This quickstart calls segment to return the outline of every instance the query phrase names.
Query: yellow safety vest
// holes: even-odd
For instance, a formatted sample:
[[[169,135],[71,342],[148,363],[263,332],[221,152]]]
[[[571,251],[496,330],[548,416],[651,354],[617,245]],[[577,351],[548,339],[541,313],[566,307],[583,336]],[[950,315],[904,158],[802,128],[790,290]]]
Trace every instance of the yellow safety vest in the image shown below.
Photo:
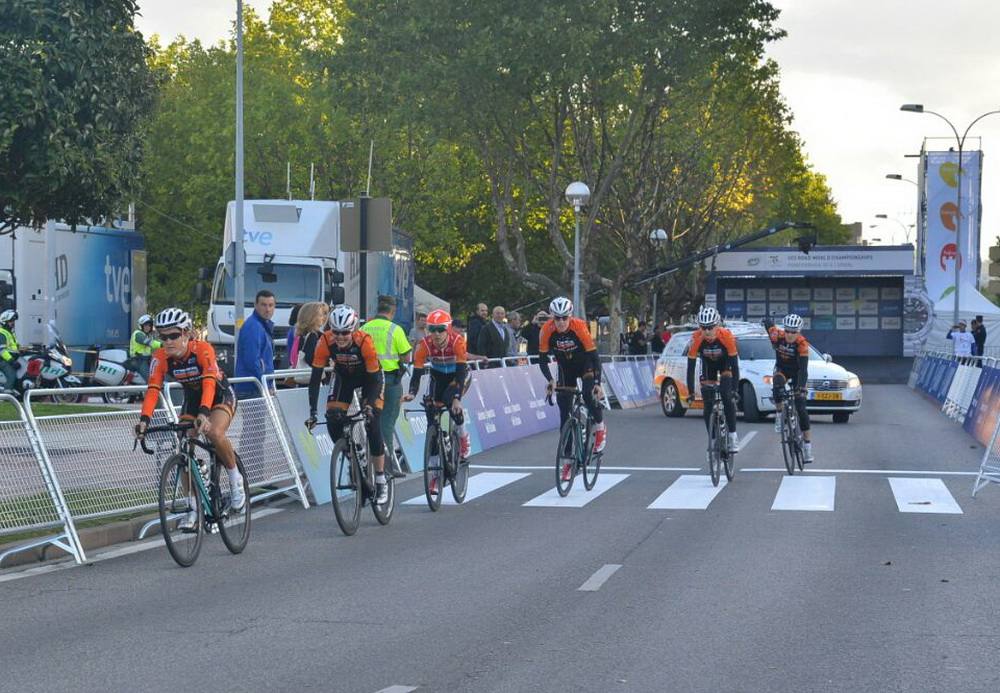
[[[16,338],[13,333],[5,328],[0,327],[0,336],[5,341],[0,348],[0,357],[5,361],[10,361],[14,359],[14,353],[19,352],[19,347]]]
[[[400,356],[409,352],[410,348],[409,342],[402,328],[384,317],[380,316],[366,322],[360,329],[371,336],[376,347],[377,355],[384,372],[393,372],[399,370],[399,360]]]
[[[133,332],[130,340],[129,355],[133,357],[138,356],[151,356],[153,350],[159,348],[161,345],[159,341],[151,338],[148,345],[139,340],[146,337],[146,333],[140,329]]]

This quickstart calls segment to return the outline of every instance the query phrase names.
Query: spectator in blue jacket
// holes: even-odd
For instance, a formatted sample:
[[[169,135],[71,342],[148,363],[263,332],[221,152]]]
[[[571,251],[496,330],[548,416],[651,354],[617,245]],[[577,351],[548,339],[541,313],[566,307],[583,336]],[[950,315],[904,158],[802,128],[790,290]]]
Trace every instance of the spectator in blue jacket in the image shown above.
[[[236,351],[236,365],[234,371],[236,377],[253,377],[259,380],[266,374],[274,373],[273,320],[276,303],[274,294],[268,290],[259,290],[255,298],[254,311],[240,329]],[[234,384],[237,395],[241,398],[259,396],[259,390],[251,383]]]

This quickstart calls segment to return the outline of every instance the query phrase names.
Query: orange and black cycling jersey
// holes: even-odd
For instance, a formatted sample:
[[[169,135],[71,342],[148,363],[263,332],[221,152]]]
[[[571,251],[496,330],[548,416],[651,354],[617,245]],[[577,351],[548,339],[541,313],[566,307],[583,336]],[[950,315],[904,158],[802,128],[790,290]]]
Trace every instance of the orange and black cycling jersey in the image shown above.
[[[716,327],[714,338],[710,338],[700,329],[694,332],[688,352],[687,384],[689,392],[694,392],[694,377],[698,358],[702,358],[702,380],[717,380],[722,373],[728,371],[738,380],[738,351],[736,338],[728,329],[721,327]]]
[[[577,318],[570,318],[567,329],[563,332],[557,331],[555,321],[550,319],[542,327],[539,339],[539,367],[548,381],[553,380],[548,364],[550,359],[554,358],[561,370],[566,369],[581,376],[592,372],[596,383],[600,383],[601,369],[599,356],[588,326],[584,320]]]
[[[447,338],[442,346],[437,346],[432,336],[428,335],[418,342],[413,353],[413,369],[408,391],[414,396],[418,393],[422,377],[427,369],[431,371],[432,382],[458,384],[457,397],[461,396],[468,372],[466,339],[463,335],[450,329],[447,334]]]
[[[809,344],[805,337],[799,332],[794,341],[788,342],[784,331],[776,326],[772,326],[768,331],[771,342],[776,354],[776,368],[786,374],[798,374],[800,382],[806,382],[809,357]]]
[[[152,357],[148,387],[143,404],[141,414],[147,421],[152,415],[158,399],[158,394],[168,376],[182,385],[185,397],[200,396],[199,413],[207,414],[216,403],[217,394],[229,385],[226,378],[218,366],[214,349],[211,344],[199,340],[191,339],[185,354],[178,358],[169,358],[163,348],[157,349]]]
[[[383,386],[383,376],[375,347],[371,336],[359,330],[355,330],[348,345],[342,349],[335,343],[333,332],[328,329],[320,337],[316,346],[312,364],[313,370],[309,388],[309,398],[311,411],[315,411],[323,369],[332,364],[334,371],[334,377],[350,384],[355,388],[362,387],[364,399],[374,405],[380,399]]]

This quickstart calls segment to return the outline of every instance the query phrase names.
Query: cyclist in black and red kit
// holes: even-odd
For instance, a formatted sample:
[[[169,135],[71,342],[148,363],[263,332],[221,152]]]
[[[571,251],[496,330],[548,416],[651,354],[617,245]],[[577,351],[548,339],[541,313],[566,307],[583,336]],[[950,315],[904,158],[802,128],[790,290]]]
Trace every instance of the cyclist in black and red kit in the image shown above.
[[[776,354],[776,360],[773,381],[773,397],[777,406],[784,398],[786,381],[793,390],[795,404],[804,440],[803,458],[805,463],[810,463],[814,460],[811,443],[810,421],[806,406],[806,398],[808,378],[809,343],[801,333],[803,320],[797,313],[784,316],[782,328],[778,328],[767,318],[764,323]],[[780,413],[775,420],[775,431],[781,432]]]
[[[701,388],[706,428],[709,427],[714,407],[714,389],[719,387],[729,434],[729,450],[737,450],[739,442],[736,430],[736,406],[734,398],[734,383],[739,383],[739,361],[736,337],[727,329],[720,326],[721,316],[716,308],[708,306],[701,308],[698,314],[699,329],[693,334],[688,353],[688,362],[686,383],[688,390],[687,400],[689,404],[694,401],[694,380],[698,358],[702,359]]]

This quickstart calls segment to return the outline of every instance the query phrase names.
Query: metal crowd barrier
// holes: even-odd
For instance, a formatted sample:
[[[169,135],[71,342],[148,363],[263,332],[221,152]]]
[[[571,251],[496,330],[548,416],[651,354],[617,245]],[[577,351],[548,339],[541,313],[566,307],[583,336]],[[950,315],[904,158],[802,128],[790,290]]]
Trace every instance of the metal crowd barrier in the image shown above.
[[[981,374],[983,357],[952,357],[958,364],[957,369],[951,383],[941,411],[950,418],[961,423],[967,414]]]
[[[134,428],[139,419],[139,407],[116,408],[98,412],[51,415],[38,415],[33,408],[39,398],[65,393],[60,389],[29,390],[25,398],[26,410],[31,425],[38,435],[39,449],[44,462],[63,491],[64,506],[68,516],[76,523],[106,517],[149,512],[157,507],[161,459],[147,455],[134,447]],[[146,386],[125,386],[121,387],[93,387],[75,388],[81,394],[127,393],[144,394]],[[152,425],[161,425],[175,420],[172,410],[161,392],[159,406],[152,416]]]
[[[47,464],[39,448],[38,441],[24,408],[14,397],[0,393],[0,401],[13,407],[17,416],[17,420],[0,422],[0,537],[61,527],[62,532],[30,539],[0,553],[0,566],[9,555],[43,546],[53,545],[72,555],[78,564],[86,560],[72,517],[66,510],[66,504],[59,482]]]
[[[972,492],[972,496],[975,497],[976,493],[990,483],[996,483],[1000,484],[1000,420],[998,420],[993,432],[989,445],[985,448],[978,475],[974,483]]]

